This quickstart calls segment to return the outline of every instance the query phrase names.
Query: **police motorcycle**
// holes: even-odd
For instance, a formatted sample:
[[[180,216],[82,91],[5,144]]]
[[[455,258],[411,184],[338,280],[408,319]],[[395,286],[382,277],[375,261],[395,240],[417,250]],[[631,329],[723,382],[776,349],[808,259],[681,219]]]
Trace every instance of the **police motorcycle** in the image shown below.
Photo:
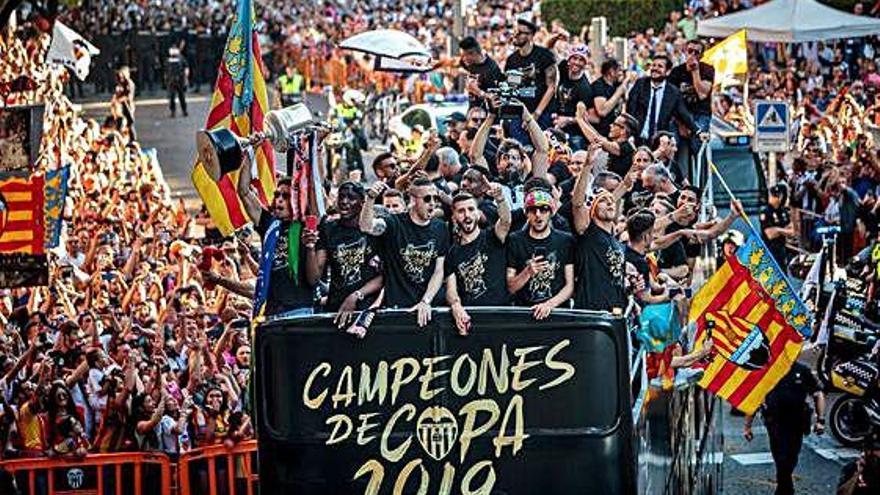
[[[822,301],[816,306],[826,310],[816,314],[818,329],[816,342],[820,351],[816,366],[817,375],[826,388],[841,393],[829,409],[828,425],[833,436],[843,445],[860,446],[870,434],[873,428],[880,425],[880,410],[876,401],[878,396],[877,382],[880,377],[880,318],[878,303],[880,287],[880,243],[868,248],[851,260],[844,273],[837,273],[829,294],[816,294],[816,299]],[[818,290],[822,290],[824,280],[820,280]],[[833,241],[825,245],[831,247],[833,253]]]
[[[331,117],[329,122],[331,130],[323,143],[328,154],[327,161],[334,184],[338,185],[349,179],[359,181],[363,180],[363,162],[362,151],[367,150],[367,142],[361,127],[361,121],[362,115],[360,109],[366,99],[365,95],[357,90],[346,90],[343,94],[343,103],[336,106],[331,113]]]

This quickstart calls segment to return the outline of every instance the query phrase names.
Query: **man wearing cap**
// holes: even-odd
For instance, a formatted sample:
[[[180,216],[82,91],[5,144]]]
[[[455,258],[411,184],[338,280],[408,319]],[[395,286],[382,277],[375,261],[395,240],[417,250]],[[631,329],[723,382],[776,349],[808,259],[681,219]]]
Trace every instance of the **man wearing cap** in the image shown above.
[[[554,309],[570,299],[574,291],[574,240],[571,235],[553,228],[552,219],[556,209],[555,200],[549,191],[542,189],[534,189],[527,194],[524,202],[527,218],[527,228],[510,235],[507,254],[507,288],[515,297],[516,305],[532,307],[534,318],[540,320],[547,318]]]
[[[371,239],[359,229],[358,220],[364,203],[365,193],[363,186],[356,182],[349,181],[342,184],[338,189],[336,207],[339,218],[323,222],[317,231],[305,230],[302,240],[306,250],[306,275],[309,282],[313,286],[318,283],[329,264],[329,286],[328,295],[324,310],[328,312],[338,312],[336,323],[341,327],[347,325],[354,311],[368,308],[376,298],[382,286],[381,267],[377,252]]]
[[[595,112],[593,92],[585,72],[585,68],[588,62],[589,52],[585,44],[574,45],[569,51],[567,59],[559,63],[559,83],[556,93],[556,116],[553,122],[554,127],[567,133],[569,137],[568,141],[572,151],[578,151],[586,148],[586,138],[576,122],[577,103],[584,103],[587,109],[590,121],[595,124],[599,121]]]
[[[469,103],[471,107],[485,105],[489,89],[497,87],[498,83],[504,80],[504,76],[496,62],[484,52],[476,39],[472,35],[462,39],[459,44],[461,52],[461,66],[469,74],[466,87],[469,97]]]
[[[512,42],[517,50],[509,55],[505,63],[505,71],[518,70],[523,73],[523,88],[534,88],[534,97],[519,98],[543,130],[551,125],[552,102],[558,82],[558,73],[554,53],[548,49],[534,44],[533,38],[538,29],[536,24],[524,18],[519,18],[516,23]],[[523,143],[528,136],[521,129],[519,122],[515,121],[511,123],[512,135]]]
[[[779,183],[769,188],[768,205],[761,210],[760,218],[762,239],[767,246],[777,263],[785,270],[788,260],[787,249],[785,245],[786,237],[795,235],[787,206],[788,189],[784,184]]]

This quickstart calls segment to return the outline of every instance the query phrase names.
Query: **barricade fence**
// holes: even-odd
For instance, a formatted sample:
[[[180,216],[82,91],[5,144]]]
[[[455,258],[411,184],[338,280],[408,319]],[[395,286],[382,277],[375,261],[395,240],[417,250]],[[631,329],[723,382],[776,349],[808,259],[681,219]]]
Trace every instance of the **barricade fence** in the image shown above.
[[[222,444],[195,449],[181,454],[176,463],[166,454],[141,452],[86,455],[82,458],[24,458],[0,462],[0,468],[12,473],[21,495],[259,495],[259,483],[256,439],[228,447]]]

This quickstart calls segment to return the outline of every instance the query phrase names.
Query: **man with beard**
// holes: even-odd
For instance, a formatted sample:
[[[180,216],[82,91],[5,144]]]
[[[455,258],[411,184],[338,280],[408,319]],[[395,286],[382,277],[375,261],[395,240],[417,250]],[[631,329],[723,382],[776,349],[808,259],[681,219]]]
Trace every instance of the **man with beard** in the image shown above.
[[[498,210],[497,206],[491,197],[487,197],[489,182],[489,172],[483,166],[472,166],[466,170],[462,178],[460,191],[470,194],[476,201],[481,214],[479,224],[482,228],[489,225],[494,225],[498,218]]]
[[[274,244],[274,253],[268,280],[268,290],[266,298],[265,314],[294,316],[313,314],[313,301],[312,288],[306,278],[305,256],[300,256],[305,250],[301,240],[302,222],[293,220],[291,197],[294,189],[290,178],[282,178],[277,183],[271,211],[263,208],[251,181],[251,157],[245,152],[239,174],[238,192],[247,213],[261,237],[265,250],[267,245]]]
[[[335,320],[341,328],[347,325],[354,311],[366,309],[372,304],[382,287],[382,281],[379,259],[372,242],[359,228],[358,221],[363,206],[365,193],[363,187],[357,182],[345,182],[338,188],[336,208],[340,218],[323,222],[317,232],[313,233],[309,231],[304,236],[307,264],[307,278],[313,286],[319,282],[329,263],[329,288],[327,301],[323,309],[328,312],[339,312]]]
[[[572,195],[572,203],[575,231],[577,235],[577,284],[575,292],[575,308],[606,311],[622,314],[626,306],[624,246],[616,239],[613,229],[617,216],[616,207],[623,194],[633,185],[633,174],[628,174],[612,193],[604,189],[597,190],[589,203],[586,196],[590,173],[596,154],[592,154],[589,165],[584,166],[577,178]]]
[[[650,75],[637,80],[630,91],[626,110],[633,115],[639,123],[637,136],[639,144],[647,144],[656,132],[661,130],[674,131],[674,119],[691,131],[695,136],[699,131],[691,114],[687,109],[678,88],[671,84],[667,84],[667,77],[671,64],[669,58],[664,55],[658,55],[653,60],[650,69]]]
[[[555,57],[551,50],[534,44],[533,38],[538,30],[537,25],[526,19],[521,18],[516,21],[512,43],[517,50],[509,55],[505,63],[505,73],[518,69],[523,75],[522,88],[534,88],[534,96],[522,99],[523,104],[541,127],[546,128],[551,125],[552,100],[556,90],[558,75]],[[522,130],[520,120],[515,120],[510,123],[510,136],[525,144],[528,137]]]
[[[526,160],[528,157],[523,147],[518,141],[511,139],[506,139],[499,145],[494,164],[496,176],[503,187],[506,198],[512,209],[522,207],[523,194],[522,187],[528,175]],[[531,177],[546,178],[548,166],[549,142],[535,120],[527,109],[523,107],[522,119],[534,145],[534,152],[531,158]],[[472,165],[486,169],[493,170],[484,156],[484,151],[491,129],[496,117],[495,113],[490,113],[480,127],[474,140],[470,157]]]
[[[540,189],[534,189],[526,196],[525,205],[527,216],[527,228],[512,234],[509,241],[507,256],[507,282],[508,290],[515,295],[516,304],[520,306],[530,306],[536,319],[541,320],[547,318],[552,310],[570,299],[574,291],[574,241],[571,235],[557,230],[552,227],[551,217],[555,214],[554,200],[550,192]]]
[[[577,124],[576,115],[578,103],[584,103],[588,111],[589,118],[596,123],[599,121],[595,113],[593,92],[584,70],[588,61],[588,48],[584,45],[575,45],[569,50],[567,60],[559,64],[560,79],[556,95],[557,103],[557,115],[554,120],[554,126],[568,134],[568,142],[572,150],[576,151],[585,149],[587,144],[585,136]]]
[[[687,57],[685,62],[673,68],[669,75],[669,83],[679,89],[687,109],[693,117],[695,124],[700,132],[708,132],[711,121],[712,111],[712,90],[714,82],[715,71],[712,65],[700,61],[703,54],[703,44],[699,39],[688,40],[686,47],[686,53]],[[696,136],[687,137],[682,136],[686,145],[690,147],[691,154],[695,156],[699,149],[700,143]]]
[[[491,230],[479,228],[479,223],[482,213],[479,209],[476,198],[465,192],[459,193],[453,200],[452,209],[453,221],[458,230],[458,235],[446,259],[446,281],[447,299],[460,334],[467,335],[470,325],[470,318],[464,306],[503,306],[509,304],[509,295],[506,285],[505,245],[511,222],[510,211],[499,184],[490,184],[488,194],[497,201],[499,217]]]
[[[694,234],[676,240],[683,248],[690,275],[693,274],[695,263],[700,254],[702,245],[726,232],[737,218],[744,215],[741,203],[733,200],[730,205],[730,212],[723,220],[714,219],[707,222],[697,222],[700,209],[700,189],[693,186],[687,186],[681,189],[678,199],[677,208],[669,218],[671,223],[665,227],[665,234],[669,235],[676,232],[693,230]],[[667,247],[660,252],[660,268],[666,268],[664,258]],[[658,218],[658,224],[662,223]]]
[[[448,232],[444,223],[434,217],[435,210],[440,208],[440,199],[436,187],[427,177],[418,176],[409,184],[409,212],[375,218],[374,203],[386,188],[383,182],[376,182],[369,191],[360,214],[359,224],[362,232],[377,237],[384,268],[384,304],[392,308],[407,308],[416,312],[419,326],[425,326],[430,321],[432,304],[441,288],[443,281],[444,260],[449,246]]]

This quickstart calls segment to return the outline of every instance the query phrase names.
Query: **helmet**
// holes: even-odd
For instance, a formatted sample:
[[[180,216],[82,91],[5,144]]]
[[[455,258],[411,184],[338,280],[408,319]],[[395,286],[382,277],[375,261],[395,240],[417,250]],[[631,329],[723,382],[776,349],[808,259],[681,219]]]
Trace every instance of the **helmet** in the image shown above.
[[[734,229],[729,229],[721,238],[721,243],[723,244],[729,242],[733,244],[738,247],[744,245],[744,238],[743,234],[739,231]]]
[[[342,98],[344,102],[348,105],[359,105],[366,101],[366,97],[361,91],[353,89],[349,89],[344,92]]]

